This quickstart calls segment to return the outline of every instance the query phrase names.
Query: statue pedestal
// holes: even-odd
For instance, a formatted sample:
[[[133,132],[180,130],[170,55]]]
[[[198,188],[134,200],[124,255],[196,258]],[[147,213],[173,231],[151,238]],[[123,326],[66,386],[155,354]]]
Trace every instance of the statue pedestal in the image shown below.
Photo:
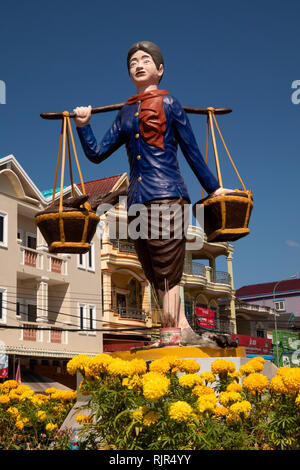
[[[207,347],[187,346],[167,346],[157,348],[133,351],[132,350],[109,353],[113,357],[118,357],[127,360],[131,360],[137,358],[143,359],[147,361],[151,361],[157,359],[167,356],[175,356],[182,359],[187,358],[191,359],[210,358],[245,358],[246,356],[245,350],[243,347],[219,349],[215,349]]]

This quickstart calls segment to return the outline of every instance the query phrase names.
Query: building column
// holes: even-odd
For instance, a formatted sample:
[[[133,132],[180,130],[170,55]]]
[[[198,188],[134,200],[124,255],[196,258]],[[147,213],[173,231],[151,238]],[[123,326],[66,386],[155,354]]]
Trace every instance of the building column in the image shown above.
[[[39,322],[43,322],[48,321],[48,284],[49,278],[47,277],[42,277],[40,281],[38,282],[37,287],[37,317],[36,321]]]
[[[103,314],[105,317],[105,312],[111,309],[112,301],[112,284],[111,279],[113,271],[112,271],[108,269],[101,270],[103,275],[102,280],[103,284],[102,285],[103,307]]]
[[[234,287],[233,272],[233,264],[232,266],[233,253],[229,252],[227,258],[226,256],[227,262],[228,272],[230,276],[231,280],[231,286],[230,307],[230,319],[233,325],[233,333],[236,334],[237,332],[236,322],[235,303],[235,297],[234,293],[235,293]]]

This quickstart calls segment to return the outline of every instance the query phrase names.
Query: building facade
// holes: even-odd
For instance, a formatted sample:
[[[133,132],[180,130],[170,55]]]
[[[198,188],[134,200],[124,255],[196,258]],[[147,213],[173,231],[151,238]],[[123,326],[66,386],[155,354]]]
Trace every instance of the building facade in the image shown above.
[[[2,349],[9,355],[9,375],[13,376],[16,359],[20,359],[22,368],[70,383],[70,378],[65,371],[66,362],[75,355],[82,353],[93,355],[102,351],[102,323],[101,284],[100,265],[98,261],[100,257],[100,243],[96,234],[89,253],[82,255],[58,255],[50,254],[46,243],[35,223],[35,214],[49,204],[49,195],[40,191],[12,154],[0,160],[0,327],[0,338]],[[70,195],[70,188],[64,188],[64,196]]]

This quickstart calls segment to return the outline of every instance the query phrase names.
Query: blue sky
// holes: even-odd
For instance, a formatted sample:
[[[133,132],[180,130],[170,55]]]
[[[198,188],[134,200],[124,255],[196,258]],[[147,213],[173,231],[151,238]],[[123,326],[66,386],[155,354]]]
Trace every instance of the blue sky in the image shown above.
[[[59,122],[41,120],[40,112],[71,110],[78,105],[98,106],[123,101],[135,92],[126,72],[126,57],[128,49],[134,41],[146,39],[156,43],[161,47],[165,60],[165,74],[160,87],[170,91],[183,105],[199,107],[213,106],[233,108],[232,114],[219,117],[218,122],[233,159],[246,186],[254,192],[254,208],[250,223],[251,235],[235,243],[234,263],[235,287],[258,282],[269,282],[300,273],[299,175],[300,123],[300,106],[292,103],[292,81],[300,80],[298,43],[300,4],[297,0],[208,1],[198,0],[173,1],[155,0],[144,4],[138,0],[110,2],[67,0],[63,2],[53,1],[4,2],[0,12],[0,80],[6,84],[6,104],[0,104],[0,157],[13,153],[41,191],[53,186],[59,134]],[[84,179],[90,180],[128,171],[125,149],[121,149],[100,165],[94,165],[85,159],[76,134],[76,143]],[[179,163],[193,203],[201,198],[201,186],[179,151]],[[241,187],[219,140],[218,143],[224,187]],[[98,138],[102,137],[114,117],[114,113],[93,116],[91,123]],[[204,152],[205,120],[202,116],[189,116],[200,148]],[[209,166],[215,171],[212,149],[210,147]],[[226,268],[225,260],[217,259],[217,269]]]

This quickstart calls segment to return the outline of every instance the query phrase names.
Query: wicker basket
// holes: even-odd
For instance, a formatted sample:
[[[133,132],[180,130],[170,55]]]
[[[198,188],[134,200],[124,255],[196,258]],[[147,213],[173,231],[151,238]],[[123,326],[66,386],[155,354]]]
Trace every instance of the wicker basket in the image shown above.
[[[94,212],[86,208],[78,209],[65,209],[62,211],[58,211],[49,212],[50,207],[47,211],[42,211],[36,214],[36,223],[47,243],[48,247],[50,253],[61,253],[82,254],[88,252],[90,248],[90,243],[95,233],[100,217]]]
[[[197,202],[193,207],[193,213],[196,218],[197,216],[196,206],[201,203],[204,207],[204,230],[207,236],[207,240],[210,242],[232,242],[244,237],[250,233],[248,226],[251,213],[253,206],[253,196],[251,191],[248,190],[244,191],[236,190],[231,193],[215,197],[207,197]],[[198,221],[201,226],[201,222],[199,219]]]
[[[87,202],[88,197],[85,192],[84,184],[79,164],[72,131],[69,112],[64,111],[62,115],[62,122],[53,193],[52,200],[52,204],[35,215],[36,223],[48,245],[49,253],[59,253],[82,254],[89,251],[91,241],[95,233],[100,217],[93,211],[89,202]],[[70,137],[72,143],[75,158],[82,186],[83,195],[76,197],[76,193],[73,181],[73,177],[70,148]],[[66,143],[67,144],[69,168],[72,191],[72,198],[64,199],[63,195],[65,163]],[[58,173],[61,161],[61,183],[59,200],[55,201],[56,197],[56,188]]]

